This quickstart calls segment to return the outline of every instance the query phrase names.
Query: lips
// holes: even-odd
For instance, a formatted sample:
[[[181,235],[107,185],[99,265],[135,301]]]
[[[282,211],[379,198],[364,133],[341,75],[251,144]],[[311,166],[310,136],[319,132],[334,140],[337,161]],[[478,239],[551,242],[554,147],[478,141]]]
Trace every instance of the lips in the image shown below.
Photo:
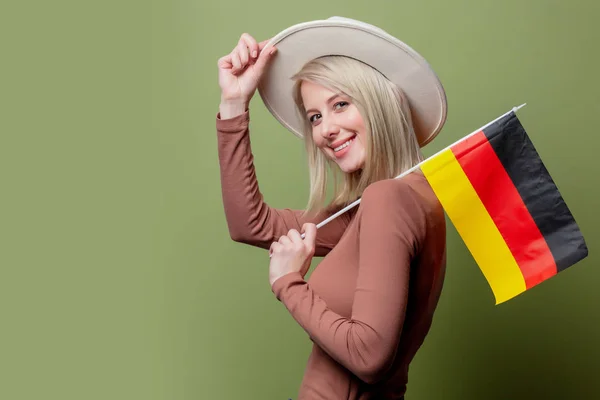
[[[333,145],[330,146],[332,149],[334,157],[338,159],[343,157],[351,148],[355,138],[355,136],[352,137],[344,141],[339,141],[335,143],[335,146]]]
[[[354,135],[350,137],[343,140],[339,140],[329,145],[329,146],[334,152],[337,151],[341,150],[340,147],[344,145],[347,145],[347,143],[352,141],[356,136],[357,135]]]
[[[349,146],[352,141],[352,139],[345,142],[345,143],[340,146],[336,148],[334,148],[334,152],[338,152],[345,148],[345,147]]]

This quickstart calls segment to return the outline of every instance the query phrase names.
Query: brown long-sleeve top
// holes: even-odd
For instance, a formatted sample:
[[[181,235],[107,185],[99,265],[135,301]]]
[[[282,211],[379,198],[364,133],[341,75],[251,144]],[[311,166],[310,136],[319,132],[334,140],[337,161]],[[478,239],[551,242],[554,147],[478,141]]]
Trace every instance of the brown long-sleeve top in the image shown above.
[[[442,287],[445,270],[445,220],[443,210],[423,174],[413,173],[401,179],[390,179],[373,183],[364,191],[359,205],[320,228],[317,233],[315,256],[325,256],[306,282],[299,273],[290,273],[278,279],[273,286],[273,292],[309,336],[313,343],[298,397],[302,400],[367,399],[402,399],[406,390],[409,365],[429,330]],[[271,208],[264,201],[256,179],[249,134],[249,110],[242,115],[222,121],[217,113],[217,132],[224,210],[232,239],[266,249],[291,229],[300,230],[305,222],[319,223],[329,215],[323,213],[310,220],[303,218],[301,210]]]

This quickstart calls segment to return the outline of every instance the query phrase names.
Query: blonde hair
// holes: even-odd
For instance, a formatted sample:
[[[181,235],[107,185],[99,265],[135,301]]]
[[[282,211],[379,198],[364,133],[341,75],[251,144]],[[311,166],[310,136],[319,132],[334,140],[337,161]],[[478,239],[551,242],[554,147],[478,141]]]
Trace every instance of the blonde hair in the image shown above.
[[[310,175],[310,193],[306,212],[315,213],[327,208],[330,211],[344,207],[360,197],[367,186],[374,182],[395,177],[423,160],[422,154],[414,132],[409,104],[402,90],[373,68],[357,60],[343,56],[328,56],[309,61],[292,79],[296,80],[293,94],[297,109],[304,124],[304,136]],[[312,134],[312,127],[306,116],[300,89],[303,81],[309,81],[351,98],[364,120],[366,128],[366,161],[363,169],[349,174],[342,173],[344,179],[340,179],[340,170],[336,163],[328,159],[314,144]],[[334,173],[334,195],[329,204],[325,205],[327,190],[328,176],[327,165]]]

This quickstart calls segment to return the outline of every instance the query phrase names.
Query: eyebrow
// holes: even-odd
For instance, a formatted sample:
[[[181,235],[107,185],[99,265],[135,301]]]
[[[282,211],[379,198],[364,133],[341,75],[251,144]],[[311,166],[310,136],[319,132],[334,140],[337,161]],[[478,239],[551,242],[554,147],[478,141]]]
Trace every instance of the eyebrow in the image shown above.
[[[341,94],[337,93],[331,96],[331,97],[327,99],[326,103],[329,103],[336,98],[341,96]],[[316,112],[318,112],[318,110],[314,109],[308,109],[310,110],[306,110],[306,114],[307,114],[313,111]]]

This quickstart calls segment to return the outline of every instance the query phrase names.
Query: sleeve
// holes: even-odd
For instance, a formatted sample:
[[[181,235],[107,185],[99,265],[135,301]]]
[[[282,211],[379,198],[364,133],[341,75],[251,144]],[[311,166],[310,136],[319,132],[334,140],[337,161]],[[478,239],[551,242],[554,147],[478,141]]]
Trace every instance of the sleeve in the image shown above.
[[[359,268],[351,318],[345,318],[329,309],[323,300],[313,292],[309,284],[297,273],[290,273],[277,280],[273,286],[273,292],[310,336],[312,340],[338,362],[366,383],[372,384],[380,380],[393,363],[404,321],[407,306],[410,268],[411,261],[420,250],[425,237],[426,223],[426,213],[417,193],[407,184],[387,180],[374,183],[365,190],[361,202],[362,211],[359,230]]]
[[[272,208],[263,200],[263,196],[260,191],[253,162],[249,131],[249,110],[243,114],[229,119],[221,119],[218,113],[216,122],[221,185],[224,210],[231,238],[236,241],[267,249],[272,243],[288,233],[290,229],[300,230],[303,224],[308,222],[317,224],[329,216],[324,212],[310,218],[305,218],[303,210],[280,209]],[[348,224],[346,215],[341,215],[318,230],[315,256],[324,256],[336,245]]]

